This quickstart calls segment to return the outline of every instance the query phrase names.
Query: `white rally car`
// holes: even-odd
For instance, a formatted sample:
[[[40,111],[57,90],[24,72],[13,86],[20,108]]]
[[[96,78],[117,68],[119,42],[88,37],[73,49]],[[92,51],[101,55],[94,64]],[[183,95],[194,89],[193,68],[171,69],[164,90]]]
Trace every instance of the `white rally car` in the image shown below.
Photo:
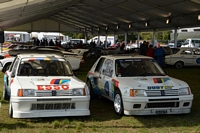
[[[48,49],[49,53],[53,53],[57,52],[55,53],[61,52],[62,56],[64,56],[66,60],[70,63],[72,70],[79,70],[80,68],[80,66],[82,62],[82,58],[79,58],[71,56],[66,56],[67,51],[66,53],[65,53],[61,51],[51,49],[47,48],[40,48],[40,50],[44,50],[47,51]],[[8,67],[9,67],[17,54],[25,52],[23,51],[25,50],[11,50],[8,52],[12,52],[10,57],[6,58],[0,60],[0,63],[4,64],[2,65]],[[33,51],[37,51],[32,49],[31,50],[26,50],[27,51],[29,51],[27,53],[30,51],[30,52]],[[0,70],[2,70],[2,67],[0,67]],[[39,50],[38,48],[37,50]]]
[[[90,70],[87,75],[86,81],[90,92],[91,98],[94,98],[98,96],[102,96],[114,102],[114,108],[116,113],[120,115],[146,115],[169,114],[175,114],[190,113],[193,99],[193,95],[188,84],[185,82],[178,79],[173,78],[165,74],[166,73],[162,70],[154,59],[150,57],[137,55],[135,56],[101,56],[95,63]]]
[[[24,118],[45,117],[68,116],[85,116],[90,115],[89,105],[90,101],[90,97],[88,88],[85,82],[82,81],[75,77],[68,62],[67,62],[65,58],[56,54],[45,54],[41,51],[40,53],[36,53],[22,54],[17,55],[10,67],[9,70],[5,71],[4,80],[4,85],[3,98],[6,100],[10,100],[9,107],[9,116],[15,118]]]
[[[200,66],[200,49],[198,48],[184,47],[179,48],[179,51],[174,54],[173,54],[166,56],[165,57],[165,63],[168,65],[173,65],[177,68],[181,68],[185,66]]]

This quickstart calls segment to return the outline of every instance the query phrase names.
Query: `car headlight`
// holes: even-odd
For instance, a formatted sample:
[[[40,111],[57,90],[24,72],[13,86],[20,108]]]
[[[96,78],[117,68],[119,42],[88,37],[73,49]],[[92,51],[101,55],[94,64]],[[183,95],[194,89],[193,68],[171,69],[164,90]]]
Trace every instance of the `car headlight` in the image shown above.
[[[190,88],[189,87],[185,87],[183,88],[179,88],[179,95],[190,95]]]
[[[130,96],[133,97],[146,97],[147,95],[145,90],[138,90],[130,89]]]
[[[19,89],[18,92],[18,96],[21,97],[28,97],[35,96],[35,89]]]
[[[80,96],[86,95],[86,93],[85,88],[80,88],[82,89],[73,89],[72,92],[73,95]]]

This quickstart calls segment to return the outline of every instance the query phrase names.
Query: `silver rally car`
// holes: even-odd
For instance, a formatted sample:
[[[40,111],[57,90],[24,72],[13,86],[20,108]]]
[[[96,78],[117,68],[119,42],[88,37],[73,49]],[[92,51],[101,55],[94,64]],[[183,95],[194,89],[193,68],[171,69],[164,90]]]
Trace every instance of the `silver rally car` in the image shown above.
[[[117,114],[122,115],[148,115],[171,114],[177,114],[190,113],[193,99],[193,95],[189,86],[186,82],[174,78],[167,75],[166,74],[153,58],[145,56],[138,56],[140,55],[132,56],[114,56],[111,55],[107,56],[102,56],[96,61],[87,75],[86,81],[90,91],[91,98],[102,96],[114,102],[114,109]]]
[[[90,115],[89,105],[90,99],[89,90],[85,82],[82,81],[77,78],[74,75],[69,64],[65,59],[65,58],[56,54],[46,54],[41,51],[38,53],[31,53],[21,54],[17,55],[8,70],[3,69],[5,74],[4,75],[4,85],[3,98],[6,100],[10,100],[9,107],[9,114],[11,118],[24,118],[45,117],[68,116],[85,116]]]

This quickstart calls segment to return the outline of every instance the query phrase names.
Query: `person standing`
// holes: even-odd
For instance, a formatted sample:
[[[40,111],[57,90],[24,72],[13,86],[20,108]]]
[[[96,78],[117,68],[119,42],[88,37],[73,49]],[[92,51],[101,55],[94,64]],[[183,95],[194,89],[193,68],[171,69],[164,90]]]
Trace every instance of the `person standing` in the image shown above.
[[[138,54],[146,56],[147,51],[147,47],[148,47],[146,43],[146,41],[144,41],[140,46],[140,53]]]
[[[150,57],[154,58],[154,54],[153,45],[149,45],[149,47],[147,51],[147,54],[146,55]]]
[[[160,45],[161,44],[158,44],[158,48],[155,50],[155,54],[154,54],[157,62],[158,62],[161,67],[163,66],[163,61],[165,54],[166,54],[164,50]]]
[[[54,43],[52,39],[51,39],[49,43],[49,46],[54,46]]]
[[[120,46],[120,50],[123,51],[125,47],[125,44],[123,40]]]

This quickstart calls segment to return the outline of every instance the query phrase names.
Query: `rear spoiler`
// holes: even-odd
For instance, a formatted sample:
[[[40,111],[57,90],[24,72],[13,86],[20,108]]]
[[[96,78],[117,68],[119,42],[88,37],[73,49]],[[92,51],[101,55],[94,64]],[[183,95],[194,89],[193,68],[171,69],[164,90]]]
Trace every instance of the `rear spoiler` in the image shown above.
[[[65,57],[64,56],[64,55],[61,51],[52,49],[44,48],[38,48],[40,49],[35,50],[37,49],[29,49],[21,50],[23,49],[17,50],[18,49],[11,50],[10,49],[8,53],[11,55],[9,56],[17,56],[19,54],[55,54],[61,56]]]

